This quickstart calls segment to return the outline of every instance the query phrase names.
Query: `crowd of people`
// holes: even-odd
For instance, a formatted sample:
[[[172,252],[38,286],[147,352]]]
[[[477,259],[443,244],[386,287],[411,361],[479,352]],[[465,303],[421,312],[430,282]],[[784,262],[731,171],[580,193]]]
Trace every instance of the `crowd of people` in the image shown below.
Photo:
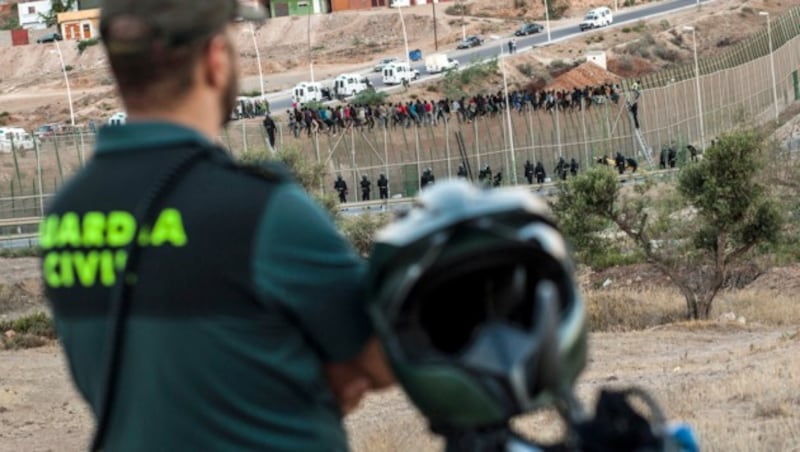
[[[507,100],[509,108],[520,114],[529,111],[539,111],[552,112],[556,109],[564,111],[574,111],[608,102],[618,103],[621,96],[621,89],[617,84],[606,83],[601,85],[567,90],[537,90],[531,89],[510,91],[506,100],[501,90],[493,94],[480,94],[472,96],[463,96],[457,99],[443,98],[438,100],[418,99],[394,103],[383,103],[376,105],[364,105],[348,104],[344,105],[300,106],[286,111],[286,117],[289,127],[297,138],[304,132],[309,136],[316,132],[335,134],[351,127],[372,129],[376,126],[387,128],[408,127],[430,125],[434,126],[454,119],[460,123],[469,123],[478,117],[493,116],[505,110]]]

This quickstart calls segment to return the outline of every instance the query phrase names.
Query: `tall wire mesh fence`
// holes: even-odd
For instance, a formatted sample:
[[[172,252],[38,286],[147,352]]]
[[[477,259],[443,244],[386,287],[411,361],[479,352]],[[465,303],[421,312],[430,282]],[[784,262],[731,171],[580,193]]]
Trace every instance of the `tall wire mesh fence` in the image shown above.
[[[419,189],[421,173],[429,167],[437,179],[455,177],[459,163],[468,165],[476,176],[480,168],[489,165],[495,174],[501,170],[505,184],[513,180],[524,183],[523,166],[526,160],[542,162],[551,177],[559,157],[577,160],[583,170],[602,155],[612,156],[617,152],[636,158],[643,168],[646,160],[623,101],[550,112],[527,109],[512,112],[509,122],[505,112],[479,117],[470,122],[458,122],[453,114],[448,121],[409,127],[350,128],[337,134],[303,132],[297,138],[285,123],[278,122],[276,148],[295,147],[310,159],[324,163],[328,171],[319,191],[331,192],[336,175],[342,175],[350,186],[348,201],[360,201],[358,183],[365,174],[375,183],[379,172],[389,177],[391,195],[414,196]],[[671,146],[680,149],[678,161],[686,161],[686,144],[692,144],[701,149],[709,145],[714,138],[745,120],[762,123],[800,99],[799,72],[800,62],[800,7],[774,20],[773,41],[777,100],[773,95],[771,65],[766,38],[760,34],[739,44],[724,54],[703,60],[698,86],[693,70],[683,66],[641,78],[644,90],[639,101],[640,132],[657,163],[662,147]],[[21,149],[12,145],[10,153],[0,153],[0,219],[41,216],[50,197],[90,158],[95,142],[94,134],[76,130],[71,134],[36,140],[34,149]],[[258,119],[234,121],[219,139],[233,154],[268,150],[266,133]],[[800,146],[795,139],[788,146]]]

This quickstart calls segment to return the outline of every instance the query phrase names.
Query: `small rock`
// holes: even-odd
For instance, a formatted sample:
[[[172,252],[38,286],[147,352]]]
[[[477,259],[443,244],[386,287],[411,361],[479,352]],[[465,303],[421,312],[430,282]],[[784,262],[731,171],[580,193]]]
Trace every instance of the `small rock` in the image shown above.
[[[15,337],[16,336],[16,332],[13,330],[9,330],[4,332],[4,336],[9,339],[11,339]]]
[[[612,283],[612,280],[609,278],[608,278],[602,283],[602,287],[605,288],[609,287]]]
[[[746,320],[745,317],[741,316],[739,316],[736,321],[738,321],[736,322],[742,325],[744,325],[746,324]]]

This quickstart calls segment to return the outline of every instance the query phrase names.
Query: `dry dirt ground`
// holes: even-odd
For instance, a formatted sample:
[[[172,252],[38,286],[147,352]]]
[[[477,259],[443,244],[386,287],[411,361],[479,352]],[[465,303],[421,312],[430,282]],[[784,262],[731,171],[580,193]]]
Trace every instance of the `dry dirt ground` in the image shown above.
[[[510,80],[511,88],[540,80],[547,82],[553,74],[551,63],[556,60],[569,64],[580,60],[588,49],[609,49],[609,64],[624,76],[631,76],[671,63],[656,56],[655,49],[674,51],[674,61],[684,61],[691,58],[690,39],[683,39],[683,25],[694,25],[698,31],[698,51],[701,56],[718,52],[765,26],[760,10],[778,14],[795,5],[795,1],[759,0],[716,0],[697,10],[693,8],[636,24],[583,34],[580,38],[519,54],[511,60]],[[395,10],[378,9],[371,11],[347,12],[303,18],[275,18],[255,31],[261,57],[267,93],[281,90],[310,78],[308,60],[313,59],[315,78],[330,77],[371,64],[383,56],[404,54],[401,22]],[[32,129],[44,123],[69,122],[69,111],[59,59],[51,45],[30,45],[0,50],[0,111],[12,114],[8,122]],[[86,123],[90,118],[101,123],[120,108],[100,46],[87,47],[81,54],[73,43],[62,43],[62,48],[72,90],[77,123]],[[542,21],[541,2],[530,2],[530,8],[515,9],[487,0],[466,1],[472,15],[466,17],[466,34],[477,33],[489,39],[508,35],[519,26],[521,17]],[[425,56],[434,52],[432,9],[424,5],[403,9],[410,49],[420,48]],[[252,38],[248,28],[243,27],[234,34],[241,52],[242,93],[253,93],[259,89],[258,72]],[[451,4],[440,4],[437,13],[437,29],[440,51],[451,51],[461,36],[460,16],[448,16],[444,10]],[[564,19],[552,22],[553,27],[576,25],[586,10],[600,3],[594,0],[572,0]],[[653,44],[636,44],[652,38]],[[637,1],[635,8],[647,4]]]
[[[749,309],[730,301],[738,292],[720,294],[720,312],[733,308],[751,318],[758,317],[745,309],[772,310],[777,318],[765,323],[748,320],[743,324],[736,322],[676,323],[623,333],[593,333],[590,337],[590,359],[576,389],[580,399],[589,406],[601,386],[640,386],[652,392],[671,419],[688,420],[697,430],[705,451],[796,451],[800,440],[800,326],[796,294],[800,286],[800,266],[771,269],[746,287],[759,297],[780,299],[781,307],[746,300]],[[55,343],[42,348],[19,351],[0,351],[0,451],[84,451],[93,426],[89,411],[72,387],[60,348]],[[440,451],[441,443],[427,433],[423,420],[398,389],[368,397],[360,409],[346,419],[352,444],[355,451]],[[43,308],[36,258],[0,259],[0,288],[16,297],[0,296],[0,321]],[[662,295],[649,296],[651,289],[666,286],[650,268],[634,266],[581,276],[585,290],[608,277],[627,292],[632,302],[647,303]],[[544,442],[558,439],[562,428],[553,412],[543,411],[518,420],[518,429]],[[681,303],[677,297],[668,303]],[[793,315],[781,314],[784,308]]]

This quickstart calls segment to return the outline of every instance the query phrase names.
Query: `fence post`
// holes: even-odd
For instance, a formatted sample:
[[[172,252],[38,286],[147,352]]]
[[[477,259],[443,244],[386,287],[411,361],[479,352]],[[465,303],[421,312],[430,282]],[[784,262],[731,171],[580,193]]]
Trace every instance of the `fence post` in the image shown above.
[[[447,170],[448,178],[452,178],[451,157],[451,153],[449,141],[449,122],[446,117],[443,122],[444,122],[445,147],[447,164]]]
[[[36,162],[37,182],[38,182],[39,214],[42,217],[44,217],[44,200],[42,181],[42,172],[40,155],[39,140],[34,138],[34,146]]]
[[[53,141],[55,152],[58,169],[59,173],[60,183],[63,184],[64,176],[62,163],[60,157],[60,153],[58,143],[58,137],[55,135],[53,135]]]

